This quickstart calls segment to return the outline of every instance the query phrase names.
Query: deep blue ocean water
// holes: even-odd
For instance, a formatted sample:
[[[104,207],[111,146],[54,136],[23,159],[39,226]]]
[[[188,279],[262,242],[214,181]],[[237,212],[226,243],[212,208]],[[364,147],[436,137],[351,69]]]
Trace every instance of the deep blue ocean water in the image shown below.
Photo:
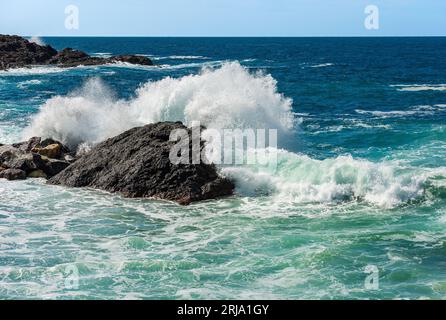
[[[44,42],[58,49],[73,47],[93,55],[144,54],[154,60],[156,67],[129,66],[124,64],[65,69],[41,67],[0,72],[0,143],[16,142],[30,135],[47,135],[82,148],[137,125],[160,120],[202,121],[209,127],[256,127],[275,128],[281,118],[293,119],[292,127],[280,123],[278,168],[273,173],[263,168],[226,168],[222,172],[237,179],[236,197],[182,207],[161,201],[124,199],[118,196],[91,190],[76,190],[47,186],[40,179],[17,182],[0,181],[0,298],[132,298],[161,299],[236,298],[271,299],[446,298],[446,38],[42,38]],[[379,288],[366,287],[366,267],[378,270]],[[70,286],[73,274],[77,276],[74,286]]]

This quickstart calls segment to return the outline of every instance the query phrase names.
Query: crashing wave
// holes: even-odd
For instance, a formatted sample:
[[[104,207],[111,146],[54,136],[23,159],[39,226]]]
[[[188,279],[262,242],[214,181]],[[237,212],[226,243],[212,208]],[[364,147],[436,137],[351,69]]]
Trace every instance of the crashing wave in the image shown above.
[[[136,97],[130,100],[116,100],[113,94],[99,78],[93,78],[86,82],[82,89],[67,96],[57,96],[47,101],[33,119],[31,125],[24,131],[24,139],[33,136],[51,137],[74,147],[83,143],[96,143],[113,136],[133,127],[160,121],[181,121],[187,124],[196,121],[209,128],[221,129],[240,128],[253,128],[276,129],[283,133],[294,127],[294,116],[291,111],[292,101],[277,92],[277,83],[271,76],[260,73],[251,74],[238,63],[226,63],[219,69],[206,68],[200,74],[187,76],[177,79],[168,77],[159,81],[146,83],[136,91]]]
[[[296,116],[292,111],[292,100],[278,93],[276,80],[263,73],[251,73],[238,63],[226,63],[219,68],[204,68],[201,73],[180,78],[165,78],[159,81],[146,83],[137,90],[135,97],[129,100],[117,100],[110,89],[98,78],[91,79],[79,90],[67,96],[57,96],[47,101],[25,131],[25,138],[32,136],[50,137],[62,141],[72,147],[80,146],[84,149],[133,127],[160,121],[181,121],[190,126],[195,120],[211,129],[237,129],[252,128],[277,129],[279,133],[286,134],[294,128],[297,122]],[[402,168],[395,162],[377,163],[345,156],[323,160],[316,160],[304,155],[277,149],[277,166],[250,165],[221,167],[222,173],[230,177],[236,182],[237,190],[241,195],[254,196],[274,196],[277,200],[295,203],[326,203],[340,201],[364,201],[385,208],[391,208],[423,197],[434,173],[428,170]]]

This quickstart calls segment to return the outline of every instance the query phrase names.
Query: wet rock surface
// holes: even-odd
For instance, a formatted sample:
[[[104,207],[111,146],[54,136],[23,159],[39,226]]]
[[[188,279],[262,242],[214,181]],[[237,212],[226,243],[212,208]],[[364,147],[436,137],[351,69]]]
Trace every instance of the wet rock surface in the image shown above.
[[[34,65],[46,64],[51,58],[57,54],[57,51],[53,48],[49,46],[42,46],[31,42],[19,36],[10,36],[0,35],[0,70],[5,70],[11,68],[16,68]]]
[[[27,177],[34,178],[46,178],[54,176],[69,166],[72,162],[65,159],[72,154],[68,148],[61,143],[50,139],[43,140],[37,136],[27,141],[11,145],[0,145],[0,178],[5,178],[9,180],[14,180],[23,179]]]
[[[181,123],[163,122],[142,127],[134,128],[99,144],[67,168],[49,180],[50,184],[72,187],[89,187],[122,194],[127,197],[138,198],[153,198],[171,200],[185,205],[198,201],[232,195],[234,188],[233,183],[227,179],[219,176],[214,165],[202,163],[198,164],[172,164],[169,158],[172,146],[176,143],[168,140],[173,129],[181,129],[188,130],[189,136],[192,132]]]
[[[36,65],[55,65],[61,67],[69,67],[99,65],[117,62],[124,62],[132,64],[147,65],[153,65],[153,62],[148,58],[144,56],[132,55],[121,55],[109,58],[93,57],[84,52],[70,48],[64,49],[58,52],[57,50],[48,45],[44,46],[31,42],[24,38],[18,36],[0,35],[0,70],[5,70],[15,68],[28,67]]]

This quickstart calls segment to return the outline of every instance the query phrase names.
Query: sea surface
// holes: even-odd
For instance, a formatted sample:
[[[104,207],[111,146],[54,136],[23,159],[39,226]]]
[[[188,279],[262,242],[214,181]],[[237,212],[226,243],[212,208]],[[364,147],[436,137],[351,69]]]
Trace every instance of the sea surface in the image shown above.
[[[236,180],[237,196],[183,207],[169,202],[150,200],[131,200],[100,191],[49,186],[39,179],[16,182],[0,181],[0,299],[400,299],[445,299],[446,292],[446,38],[43,38],[39,40],[58,48],[73,47],[93,55],[140,54],[149,56],[157,66],[150,67],[122,64],[64,69],[53,67],[38,67],[0,72],[0,143],[13,143],[34,135],[54,137],[83,152],[96,143],[133,127],[162,120],[198,121],[210,128],[261,128],[278,130],[278,162],[276,168],[257,166],[223,167],[220,172]]]

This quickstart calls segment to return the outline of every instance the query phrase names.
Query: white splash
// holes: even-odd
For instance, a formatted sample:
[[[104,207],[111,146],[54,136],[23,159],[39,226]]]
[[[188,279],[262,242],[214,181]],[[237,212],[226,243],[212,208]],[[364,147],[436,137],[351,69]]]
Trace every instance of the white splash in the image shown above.
[[[305,155],[297,154],[282,150],[278,153],[278,165],[277,170],[273,171],[266,166],[250,166],[224,168],[223,173],[236,181],[238,193],[245,196],[264,195],[273,195],[278,202],[295,204],[310,203],[326,203],[344,201],[361,200],[383,208],[391,208],[421,197],[425,189],[425,184],[431,176],[438,175],[438,172],[417,172],[400,167],[396,162],[380,163],[375,163],[365,160],[354,159],[350,156],[344,156],[323,160],[315,160]]]
[[[34,43],[41,46],[45,46],[46,45],[44,41],[38,36],[32,36],[29,40],[29,42]]]
[[[177,79],[168,77],[159,81],[146,83],[136,91],[136,98],[129,100],[117,100],[100,79],[90,79],[81,90],[65,97],[59,96],[50,99],[42,106],[40,111],[33,119],[31,125],[24,131],[24,139],[33,136],[51,137],[74,147],[84,143],[94,144],[133,127],[161,121],[181,121],[188,125],[193,121],[198,121],[207,127],[216,129],[245,128],[277,129],[282,133],[294,128],[294,116],[291,111],[292,101],[277,92],[277,83],[271,76],[258,72],[253,74],[236,62],[226,63],[220,68],[204,68],[200,74],[187,76]]]

